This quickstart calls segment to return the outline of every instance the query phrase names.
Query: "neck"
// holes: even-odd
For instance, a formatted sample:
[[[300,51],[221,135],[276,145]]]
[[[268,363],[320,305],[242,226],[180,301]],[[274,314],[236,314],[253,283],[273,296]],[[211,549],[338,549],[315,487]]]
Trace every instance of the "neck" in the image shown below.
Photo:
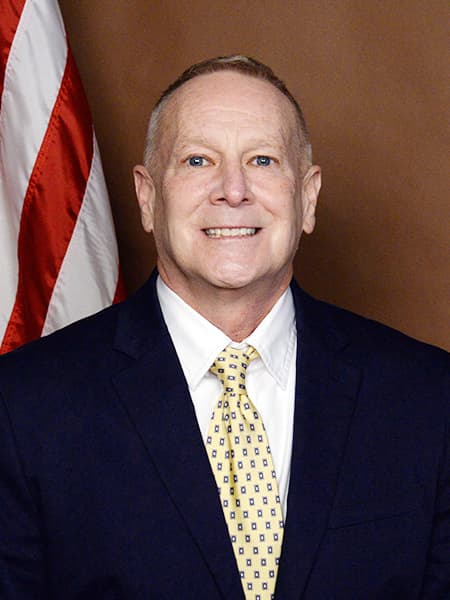
[[[249,336],[257,327],[270,311],[284,290],[270,299],[262,301],[256,298],[239,297],[233,296],[226,298],[227,294],[221,294],[211,311],[210,305],[200,305],[190,304],[194,309],[234,341],[240,342]]]
[[[195,310],[234,341],[240,342],[251,334],[270,311],[289,285],[291,274],[277,284],[274,280],[265,290],[259,286],[254,289],[244,288],[240,289],[216,288],[208,285],[206,289],[201,289],[191,282],[188,287],[174,285],[160,269],[160,275],[165,284]]]

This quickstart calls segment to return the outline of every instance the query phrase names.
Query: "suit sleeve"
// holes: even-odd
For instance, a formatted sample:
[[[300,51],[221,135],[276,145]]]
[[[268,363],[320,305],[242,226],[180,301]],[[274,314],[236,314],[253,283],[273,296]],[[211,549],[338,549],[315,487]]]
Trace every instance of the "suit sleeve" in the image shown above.
[[[440,472],[440,479],[438,485],[431,542],[426,569],[423,589],[421,599],[426,600],[438,600],[450,597],[450,424],[448,422],[446,432],[446,442]]]
[[[9,416],[2,398],[0,397],[0,599],[5,600],[21,599],[34,600],[48,598],[49,594],[45,587],[45,574],[42,539],[38,524],[37,511],[26,482],[20,458],[17,451],[15,437],[11,428]]]

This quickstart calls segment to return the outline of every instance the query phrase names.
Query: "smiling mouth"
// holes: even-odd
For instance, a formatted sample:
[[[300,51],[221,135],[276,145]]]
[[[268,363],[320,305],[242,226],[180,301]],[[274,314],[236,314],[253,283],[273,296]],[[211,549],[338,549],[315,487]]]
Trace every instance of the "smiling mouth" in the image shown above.
[[[232,227],[234,228],[225,227],[223,228],[208,228],[203,230],[208,237],[215,238],[243,237],[254,236],[261,228],[245,227]]]

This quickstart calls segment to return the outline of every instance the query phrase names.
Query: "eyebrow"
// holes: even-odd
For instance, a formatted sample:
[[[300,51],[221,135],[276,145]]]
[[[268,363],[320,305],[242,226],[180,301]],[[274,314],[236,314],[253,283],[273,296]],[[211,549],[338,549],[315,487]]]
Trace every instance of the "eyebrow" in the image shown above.
[[[280,140],[275,140],[274,138],[268,137],[261,138],[256,136],[255,138],[251,138],[247,141],[248,145],[256,147],[275,147],[280,150],[283,150],[283,146],[280,142]]]
[[[192,146],[197,146],[195,145],[206,147],[210,147],[211,143],[207,141],[203,136],[197,136],[189,136],[186,138],[179,140],[179,142],[175,144],[174,149],[178,152],[182,152],[188,149]]]
[[[176,144],[174,149],[178,152],[182,152],[189,149],[192,146],[201,146],[207,148],[214,148],[215,145],[213,140],[208,140],[207,137],[194,135],[191,137],[189,136]],[[246,140],[246,145],[255,148],[259,147],[264,148],[274,147],[282,152],[287,152],[287,145],[279,142],[281,141],[270,137],[255,137]]]

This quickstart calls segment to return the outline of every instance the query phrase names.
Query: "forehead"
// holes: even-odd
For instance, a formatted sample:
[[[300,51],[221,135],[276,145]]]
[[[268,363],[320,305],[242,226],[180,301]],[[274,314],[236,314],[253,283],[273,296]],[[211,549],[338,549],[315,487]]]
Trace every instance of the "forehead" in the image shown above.
[[[260,130],[262,135],[272,135],[290,139],[297,127],[296,113],[294,108],[286,96],[270,83],[256,77],[232,71],[221,71],[195,77],[184,84],[169,98],[163,112],[163,125],[160,138],[163,142],[175,136],[194,134],[211,126],[219,126],[223,128],[249,127],[254,130]]]

